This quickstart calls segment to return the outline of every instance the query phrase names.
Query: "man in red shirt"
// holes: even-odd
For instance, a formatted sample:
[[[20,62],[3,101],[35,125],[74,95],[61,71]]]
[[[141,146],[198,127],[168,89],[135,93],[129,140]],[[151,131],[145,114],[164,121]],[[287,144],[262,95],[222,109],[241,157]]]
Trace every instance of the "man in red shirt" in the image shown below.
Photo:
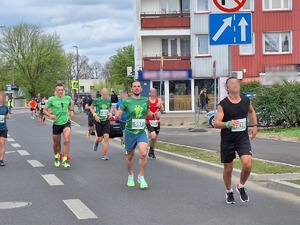
[[[158,136],[160,129],[160,120],[158,120],[155,118],[151,117],[147,117],[146,120],[146,122],[147,128],[149,132],[150,144],[150,148],[148,153],[148,157],[151,159],[156,159],[155,152],[154,152]],[[163,103],[160,97],[158,97],[158,94],[156,89],[155,88],[151,88],[149,92],[149,108],[152,113],[163,112],[164,112],[164,108]]]

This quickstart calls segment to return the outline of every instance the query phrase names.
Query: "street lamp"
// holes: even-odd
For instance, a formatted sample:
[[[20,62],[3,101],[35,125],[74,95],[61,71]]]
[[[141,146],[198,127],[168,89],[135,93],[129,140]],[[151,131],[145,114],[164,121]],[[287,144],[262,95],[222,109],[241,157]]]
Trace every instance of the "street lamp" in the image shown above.
[[[76,80],[78,83],[79,86],[79,80],[78,81],[79,76],[78,78],[79,72],[79,57],[78,50],[78,46],[74,46],[72,47],[76,48]],[[76,95],[76,90],[74,90],[74,98]],[[78,94],[79,92],[79,87],[78,88]]]
[[[76,48],[76,60],[77,68],[76,75],[76,79],[78,82],[79,68],[79,57],[78,50],[78,46],[74,46],[72,47]]]

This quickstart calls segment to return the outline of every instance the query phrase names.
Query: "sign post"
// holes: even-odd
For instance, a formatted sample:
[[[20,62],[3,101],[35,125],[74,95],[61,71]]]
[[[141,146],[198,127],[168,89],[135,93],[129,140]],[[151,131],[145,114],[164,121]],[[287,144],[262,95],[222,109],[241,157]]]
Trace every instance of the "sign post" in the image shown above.
[[[216,88],[217,84],[216,67],[216,61],[214,61],[213,64],[213,71],[214,87],[214,113],[216,116],[217,101],[217,95],[216,91],[217,93],[217,86]]]

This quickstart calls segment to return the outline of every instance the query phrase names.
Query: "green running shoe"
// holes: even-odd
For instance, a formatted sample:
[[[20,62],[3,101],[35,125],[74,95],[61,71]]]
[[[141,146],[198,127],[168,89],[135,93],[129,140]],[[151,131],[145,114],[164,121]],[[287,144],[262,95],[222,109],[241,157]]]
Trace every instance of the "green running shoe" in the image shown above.
[[[134,175],[129,175],[128,178],[127,186],[130,187],[134,187],[135,185],[134,179]]]
[[[64,161],[63,160],[62,165],[64,168],[69,168],[70,166],[70,165],[68,161]]]
[[[143,189],[147,189],[148,187],[148,185],[146,181],[145,180],[144,176],[138,176],[138,183],[140,184],[140,188]]]
[[[60,165],[60,155],[58,154],[55,155],[55,159],[54,163],[55,167],[59,167]]]

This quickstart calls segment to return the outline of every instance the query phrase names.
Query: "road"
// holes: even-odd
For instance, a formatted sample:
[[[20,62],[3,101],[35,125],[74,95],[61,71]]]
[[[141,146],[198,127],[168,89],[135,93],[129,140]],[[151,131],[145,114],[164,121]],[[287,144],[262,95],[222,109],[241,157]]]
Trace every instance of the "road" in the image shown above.
[[[158,159],[154,161],[149,161],[146,177],[149,184],[149,189],[142,191],[137,187],[129,189],[126,185],[127,174],[124,163],[124,150],[119,147],[119,142],[112,140],[109,151],[110,161],[104,161],[100,160],[100,153],[91,150],[93,141],[85,138],[85,129],[72,127],[71,152],[72,161],[70,169],[54,168],[50,124],[42,125],[36,120],[31,120],[29,113],[21,110],[13,114],[13,118],[9,123],[9,141],[7,145],[6,167],[0,168],[1,186],[0,191],[0,225],[41,225],[55,225],[59,224],[78,225],[84,224],[91,225],[122,225],[126,224],[135,225],[214,225],[227,224],[246,225],[289,224],[294,225],[299,224],[300,198],[289,194],[272,190],[250,182],[248,184],[250,202],[246,204],[241,203],[236,197],[237,205],[226,205],[224,201],[225,194],[221,175],[203,168],[194,167],[165,158],[158,154]],[[22,208],[8,209],[1,209],[4,203],[13,201],[30,202],[30,205]],[[49,183],[44,179],[45,175],[51,176]],[[56,183],[61,185],[50,186]],[[137,174],[137,163],[135,169]]]
[[[263,159],[268,160],[290,164],[300,166],[300,143],[289,142],[273,140],[260,138],[257,138],[251,141],[253,150],[253,154],[255,158]],[[195,132],[196,133],[190,132],[185,128],[181,128],[163,127],[160,132],[159,140],[167,142],[185,145],[207,149],[216,151],[220,151],[220,134],[203,133]]]

